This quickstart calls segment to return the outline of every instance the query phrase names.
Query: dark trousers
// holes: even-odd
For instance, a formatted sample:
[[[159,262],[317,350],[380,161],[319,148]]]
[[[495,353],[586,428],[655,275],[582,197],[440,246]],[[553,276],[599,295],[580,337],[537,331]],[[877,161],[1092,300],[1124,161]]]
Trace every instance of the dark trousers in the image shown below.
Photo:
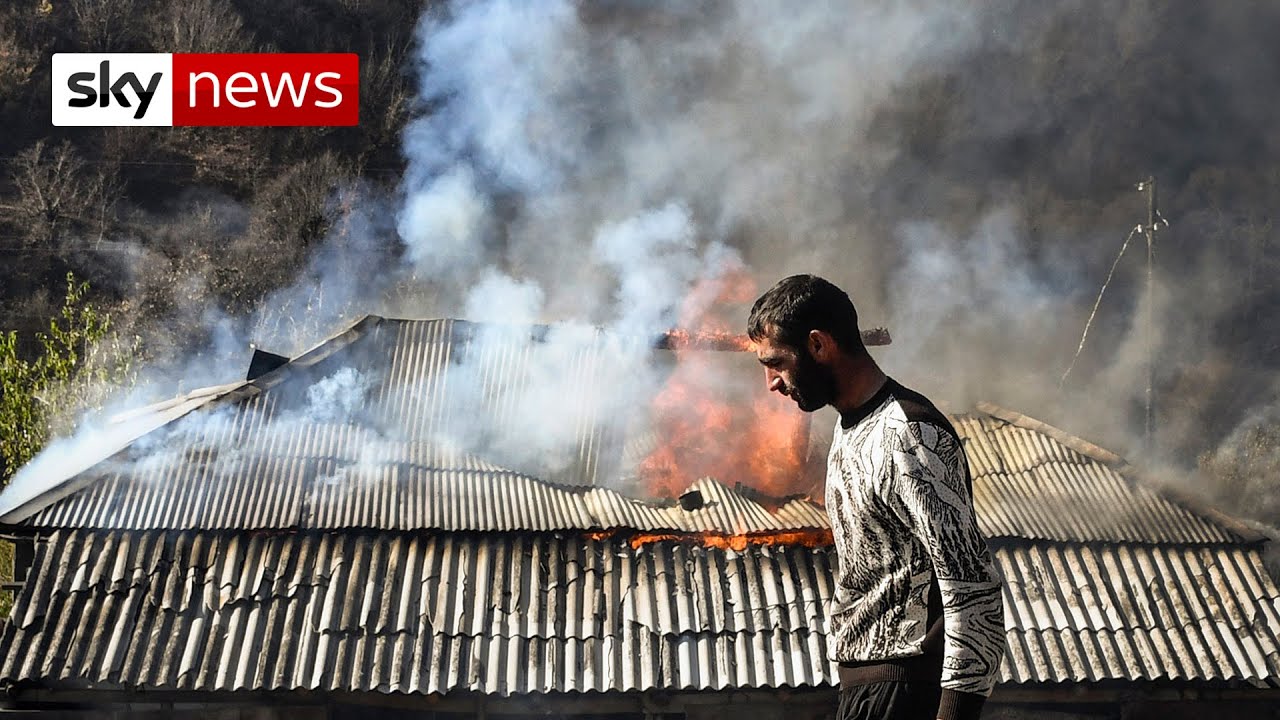
[[[910,681],[885,681],[844,687],[839,692],[839,704],[835,720],[936,720],[941,691],[937,683]]]

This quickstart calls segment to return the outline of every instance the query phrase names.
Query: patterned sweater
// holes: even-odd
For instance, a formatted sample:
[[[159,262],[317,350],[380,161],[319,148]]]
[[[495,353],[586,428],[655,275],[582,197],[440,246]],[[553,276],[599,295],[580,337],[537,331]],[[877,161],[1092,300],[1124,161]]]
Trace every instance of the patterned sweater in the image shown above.
[[[1001,579],[976,523],[968,465],[960,441],[949,421],[927,399],[890,379],[870,401],[837,423],[828,465],[826,500],[838,556],[838,575],[830,615],[835,661],[854,667],[889,665],[940,653],[943,707],[978,703],[992,691],[1005,648]]]

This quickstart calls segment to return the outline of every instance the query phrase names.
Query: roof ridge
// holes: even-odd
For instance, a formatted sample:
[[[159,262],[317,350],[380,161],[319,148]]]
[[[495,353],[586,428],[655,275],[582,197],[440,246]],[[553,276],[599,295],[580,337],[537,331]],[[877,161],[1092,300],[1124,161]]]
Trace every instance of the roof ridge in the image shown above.
[[[1072,450],[1104,464],[1122,474],[1132,466],[1127,460],[1118,454],[1059,428],[1019,412],[985,401],[977,401],[976,406],[977,410],[1021,428],[1041,433],[1047,436]]]
[[[107,418],[107,422],[112,424],[123,423],[148,414],[162,412],[192,400],[201,399],[209,399],[236,389],[251,381],[245,380],[239,380],[230,382],[196,388],[184,393],[180,392],[176,395],[116,413]]]

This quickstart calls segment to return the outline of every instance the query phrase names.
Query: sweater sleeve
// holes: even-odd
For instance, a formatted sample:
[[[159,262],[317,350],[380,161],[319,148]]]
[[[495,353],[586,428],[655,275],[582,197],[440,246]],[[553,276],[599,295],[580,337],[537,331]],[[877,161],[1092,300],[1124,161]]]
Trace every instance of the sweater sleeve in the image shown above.
[[[932,564],[941,594],[945,633],[942,679],[943,707],[981,703],[981,697],[989,696],[998,678],[998,670],[1005,651],[1005,641],[1001,579],[989,549],[978,528],[972,499],[967,461],[955,434],[930,422],[908,422],[893,449],[895,496],[898,512],[922,544]],[[962,697],[956,693],[979,697]]]

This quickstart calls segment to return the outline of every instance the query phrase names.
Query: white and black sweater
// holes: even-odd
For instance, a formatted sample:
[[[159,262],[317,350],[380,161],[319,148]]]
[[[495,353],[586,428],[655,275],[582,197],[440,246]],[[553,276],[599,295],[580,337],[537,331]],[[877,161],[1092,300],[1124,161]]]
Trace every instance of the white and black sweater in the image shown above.
[[[938,716],[970,714],[955,711],[956,704],[981,707],[981,698],[991,694],[1005,649],[1001,580],[986,543],[979,532],[972,501],[971,478],[961,442],[947,418],[924,397],[889,379],[872,399],[838,422],[829,458],[826,497],[838,558],[838,576],[830,614],[834,659],[843,666],[868,670],[862,676],[871,679],[901,677],[912,668],[929,667],[928,657],[936,657],[932,677],[941,664],[942,707],[953,710]]]

